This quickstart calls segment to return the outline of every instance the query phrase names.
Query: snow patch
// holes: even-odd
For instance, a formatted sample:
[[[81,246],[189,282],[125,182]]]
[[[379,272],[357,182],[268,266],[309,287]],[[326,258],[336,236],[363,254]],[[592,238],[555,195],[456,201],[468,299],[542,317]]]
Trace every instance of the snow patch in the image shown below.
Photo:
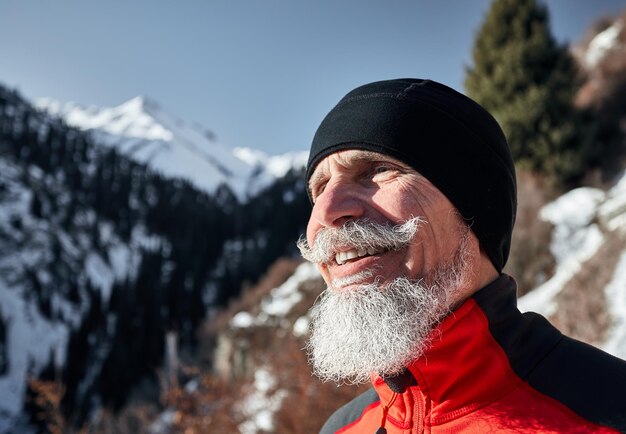
[[[268,173],[277,178],[283,177],[290,169],[294,168],[298,169],[306,167],[309,155],[309,151],[298,151],[290,152],[280,155],[270,156],[262,151],[249,148],[237,147],[233,149],[233,154],[238,158],[253,167],[264,167]]]
[[[606,201],[601,205],[598,211],[598,215],[601,221],[610,231],[617,230],[626,233],[626,171],[613,188],[609,190]]]
[[[546,205],[540,210],[540,218],[554,225],[553,237],[549,248],[559,264],[572,255],[575,250],[585,243],[586,235],[583,230],[595,219],[598,206],[605,198],[605,194],[602,190],[585,187],[572,190],[558,198],[553,202]]]
[[[282,319],[289,314],[295,305],[303,299],[303,295],[298,289],[302,283],[320,277],[319,272],[314,264],[308,263],[303,263],[297,268],[292,276],[280,286],[272,289],[268,295],[261,301],[259,314],[254,316],[247,312],[240,312],[231,318],[230,323],[231,327],[236,328],[247,328],[253,326],[268,326],[276,323],[275,319]],[[289,321],[278,321],[282,326],[286,326]]]
[[[102,288],[106,299],[108,300],[111,292],[115,277],[108,265],[104,261],[101,256],[92,252],[88,254],[88,255],[85,261],[85,270],[88,277],[93,285],[98,288]]]
[[[607,52],[617,47],[619,42],[618,38],[622,30],[623,25],[620,19],[603,31],[597,34],[590,42],[584,57],[584,61],[588,68],[594,68],[603,58]]]
[[[250,327],[255,324],[255,319],[250,313],[241,311],[231,318],[230,323],[231,327],[236,328],[246,328]]]
[[[550,249],[556,261],[556,270],[554,276],[547,281],[518,300],[518,306],[522,312],[533,311],[548,316],[554,313],[558,307],[554,299],[564,286],[580,269],[582,264],[593,256],[604,242],[604,237],[598,225],[592,223],[595,219],[598,206],[605,198],[605,193],[599,189],[589,188],[579,188],[569,192],[543,207],[540,212],[540,217],[554,225]]]
[[[293,332],[294,336],[299,337],[301,337],[307,335],[309,331],[310,322],[310,318],[307,316],[303,316],[298,318],[295,322],[293,326]]]
[[[259,431],[274,432],[273,415],[280,409],[282,401],[288,393],[283,390],[273,391],[277,383],[276,379],[267,368],[260,368],[255,372],[253,389],[241,405],[241,411],[245,415],[247,420],[239,425],[240,432],[243,434],[255,434]]]
[[[43,318],[34,304],[28,303],[23,299],[19,291],[8,286],[0,279],[0,315],[4,320],[7,326],[7,343],[10,350],[8,355],[9,361],[9,374],[0,377],[0,414],[16,415],[21,411],[23,398],[27,387],[26,379],[30,375],[35,375],[45,367],[52,357],[59,361],[65,360],[65,349],[68,336],[68,328],[64,325],[50,322]],[[0,432],[9,432],[11,418],[1,417],[0,422]]]

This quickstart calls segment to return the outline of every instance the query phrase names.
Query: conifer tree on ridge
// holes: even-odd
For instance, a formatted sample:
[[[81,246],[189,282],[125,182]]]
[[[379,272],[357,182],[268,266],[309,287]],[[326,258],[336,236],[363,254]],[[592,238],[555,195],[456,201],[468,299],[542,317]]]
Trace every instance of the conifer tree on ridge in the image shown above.
[[[546,6],[535,0],[494,0],[481,28],[478,32],[473,50],[473,65],[467,69],[465,84],[467,94],[478,102],[494,115],[505,131],[514,158],[520,166],[546,175],[558,184],[566,184],[582,176],[591,159],[590,131],[582,113],[576,110],[572,102],[580,84],[575,63],[566,47],[559,44],[550,32],[549,15]]]

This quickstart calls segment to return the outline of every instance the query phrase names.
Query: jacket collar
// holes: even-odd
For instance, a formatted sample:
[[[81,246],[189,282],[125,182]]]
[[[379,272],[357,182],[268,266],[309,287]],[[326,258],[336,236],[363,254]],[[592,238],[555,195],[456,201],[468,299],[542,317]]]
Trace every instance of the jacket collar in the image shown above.
[[[506,352],[494,337],[491,328],[500,326],[492,323],[492,318],[509,328],[521,315],[516,306],[516,285],[514,280],[505,274],[500,277],[470,298],[441,322],[433,332],[431,346],[424,355],[407,368],[411,375],[387,380],[388,384],[378,376],[373,377],[373,384],[383,404],[389,400],[393,393],[389,385],[397,392],[402,392],[389,412],[389,419],[397,426],[410,425],[411,421],[427,419],[433,425],[450,420],[493,402],[518,385],[523,380],[513,371]]]

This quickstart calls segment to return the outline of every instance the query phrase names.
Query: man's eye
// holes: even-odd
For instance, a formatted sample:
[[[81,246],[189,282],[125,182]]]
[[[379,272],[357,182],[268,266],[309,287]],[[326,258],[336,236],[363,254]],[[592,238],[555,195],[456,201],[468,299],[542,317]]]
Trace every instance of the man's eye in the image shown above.
[[[326,183],[320,183],[311,188],[311,197],[314,204],[318,196],[322,194],[325,188]]]
[[[382,165],[382,164],[374,167],[371,172],[372,175],[377,175],[387,173],[396,170],[395,168],[389,165]]]

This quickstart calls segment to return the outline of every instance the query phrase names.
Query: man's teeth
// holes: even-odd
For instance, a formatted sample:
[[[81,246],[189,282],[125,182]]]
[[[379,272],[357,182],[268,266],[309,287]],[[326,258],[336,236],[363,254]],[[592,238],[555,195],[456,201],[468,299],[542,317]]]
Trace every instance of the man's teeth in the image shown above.
[[[335,259],[338,264],[342,265],[349,260],[352,259],[369,255],[374,255],[382,252],[372,248],[370,249],[353,249],[348,251],[340,252],[335,255]]]

